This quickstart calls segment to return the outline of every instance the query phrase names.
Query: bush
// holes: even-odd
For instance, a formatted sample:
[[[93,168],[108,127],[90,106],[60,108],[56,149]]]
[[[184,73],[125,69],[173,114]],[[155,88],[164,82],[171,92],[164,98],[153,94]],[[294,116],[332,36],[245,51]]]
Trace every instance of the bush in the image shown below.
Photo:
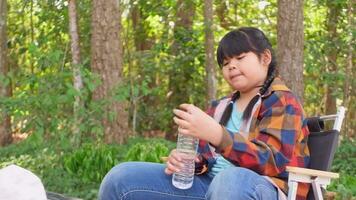
[[[92,200],[97,199],[98,190],[103,177],[112,167],[120,162],[130,160],[159,162],[159,157],[168,155],[168,150],[174,147],[174,143],[166,141],[162,139],[145,139],[141,137],[130,138],[127,144],[113,146],[90,141],[75,149],[71,146],[68,138],[52,140],[47,141],[39,140],[33,135],[20,143],[11,145],[0,149],[0,168],[13,164],[18,165],[31,171],[40,177],[44,185],[46,190],[84,199]]]
[[[356,145],[356,141],[348,139],[344,139],[341,143],[339,147],[336,152],[334,160],[332,167],[332,171],[340,173],[340,178],[332,181],[332,184],[328,188],[329,190],[337,192],[337,199],[356,199]]]
[[[344,139],[340,144],[340,145],[336,152],[332,167],[332,170],[338,172],[344,172],[344,173],[352,176],[356,176],[356,141],[355,141],[348,139]]]
[[[71,154],[65,155],[64,160],[64,168],[72,175],[79,177],[85,183],[97,182],[100,183],[103,178],[109,170],[119,162],[118,155],[118,148],[102,144],[88,143],[83,145],[83,146],[76,150]]]
[[[126,161],[137,161],[156,162],[162,162],[159,157],[166,156],[167,156],[169,152],[169,149],[165,143],[159,141],[155,141],[153,140],[150,142],[143,142],[137,143],[131,147],[130,148],[127,153],[124,159]]]

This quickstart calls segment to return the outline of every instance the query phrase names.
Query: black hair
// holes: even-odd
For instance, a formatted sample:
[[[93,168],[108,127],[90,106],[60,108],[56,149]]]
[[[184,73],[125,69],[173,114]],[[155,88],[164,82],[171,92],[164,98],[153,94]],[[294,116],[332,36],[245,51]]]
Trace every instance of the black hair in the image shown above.
[[[276,75],[276,59],[271,45],[269,41],[265,35],[262,31],[256,28],[252,27],[243,27],[238,29],[231,31],[224,36],[221,40],[217,49],[217,61],[220,68],[224,67],[223,66],[224,59],[230,58],[234,56],[237,56],[243,53],[253,52],[260,60],[263,53],[268,49],[271,53],[271,61],[268,67],[267,77],[263,85],[260,89],[258,94],[252,98],[243,113],[242,119],[247,120],[251,117],[251,113],[254,106],[258,100],[267,90],[274,79]],[[236,91],[233,95],[229,104],[226,108],[224,112],[220,121],[220,125],[226,125],[231,115],[233,107],[233,103],[240,97],[240,92]]]

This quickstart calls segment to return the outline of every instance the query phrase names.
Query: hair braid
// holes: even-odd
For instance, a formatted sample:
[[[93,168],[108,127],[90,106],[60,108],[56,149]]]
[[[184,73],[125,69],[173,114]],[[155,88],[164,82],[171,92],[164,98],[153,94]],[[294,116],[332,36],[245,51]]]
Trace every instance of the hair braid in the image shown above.
[[[263,85],[260,89],[258,94],[251,99],[251,100],[245,109],[243,113],[242,119],[244,120],[248,120],[251,116],[252,112],[252,110],[254,106],[257,102],[260,97],[260,96],[264,95],[264,94],[267,90],[271,84],[275,77],[275,72],[274,74],[275,68],[273,67],[269,67],[266,80],[265,80]]]
[[[220,123],[220,124],[225,126],[230,118],[233,108],[233,105],[240,96],[240,92],[238,91],[236,91],[231,98],[230,102],[229,103],[225,109],[219,123]]]

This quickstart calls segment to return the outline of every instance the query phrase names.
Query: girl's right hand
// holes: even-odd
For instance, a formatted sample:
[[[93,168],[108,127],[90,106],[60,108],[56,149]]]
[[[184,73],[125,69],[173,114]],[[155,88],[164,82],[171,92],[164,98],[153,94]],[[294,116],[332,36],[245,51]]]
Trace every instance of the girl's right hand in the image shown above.
[[[167,175],[170,175],[174,173],[179,172],[179,171],[184,165],[184,163],[182,161],[182,155],[178,153],[176,149],[173,149],[170,154],[166,161],[166,165],[165,172]],[[197,156],[195,159],[196,164],[197,162],[201,162]]]
[[[179,172],[179,171],[183,166],[182,159],[180,155],[179,154],[176,149],[173,149],[170,154],[168,158],[167,157],[165,172],[168,175],[170,175],[174,173]]]

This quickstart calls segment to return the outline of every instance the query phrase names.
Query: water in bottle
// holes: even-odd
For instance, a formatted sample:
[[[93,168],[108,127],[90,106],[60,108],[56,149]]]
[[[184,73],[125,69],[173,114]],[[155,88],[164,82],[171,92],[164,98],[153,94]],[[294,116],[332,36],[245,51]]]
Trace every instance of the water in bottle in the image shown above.
[[[182,163],[185,165],[181,168],[181,171],[173,174],[172,180],[172,184],[177,188],[182,189],[188,189],[192,186],[194,177],[195,164],[196,150],[197,152],[198,143],[198,139],[197,139],[193,137],[180,134],[178,134],[177,147],[177,152],[180,153],[182,159]]]

